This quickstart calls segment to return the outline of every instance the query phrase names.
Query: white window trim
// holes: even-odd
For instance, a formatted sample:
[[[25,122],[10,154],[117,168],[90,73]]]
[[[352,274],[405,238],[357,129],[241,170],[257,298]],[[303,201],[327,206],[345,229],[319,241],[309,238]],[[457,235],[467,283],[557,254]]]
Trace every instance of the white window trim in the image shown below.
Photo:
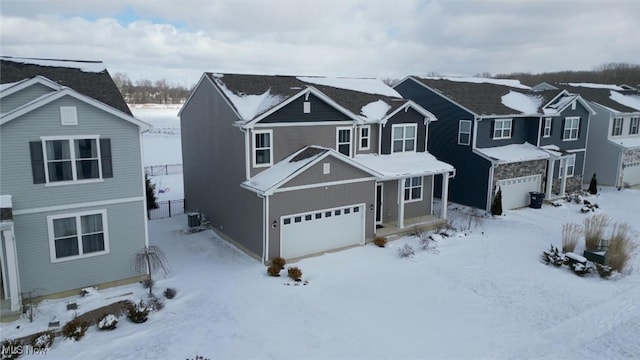
[[[369,125],[365,125],[360,128],[359,133],[360,137],[359,142],[359,149],[362,150],[369,150],[371,147],[371,126]],[[367,145],[366,147],[362,146],[362,142],[363,138],[367,140]],[[363,136],[362,131],[364,130],[362,129],[367,129],[367,136]]]
[[[559,169],[558,178],[562,178],[562,172],[564,171],[564,167],[571,158],[573,162],[573,164],[570,168],[571,172],[567,171],[567,178],[572,177],[574,176],[575,172],[575,164],[576,156],[572,155],[565,158],[560,161]]]
[[[393,124],[391,131],[391,153],[402,152],[417,152],[417,141],[418,137],[417,128],[417,124]],[[399,127],[403,127],[402,147],[402,151],[394,151],[394,145],[393,147],[395,129]],[[413,150],[407,151],[405,148],[406,140],[410,139],[406,137],[406,128],[410,127],[414,127],[414,146]]]
[[[417,177],[413,177],[405,178],[404,182],[408,178],[410,183],[407,187],[406,184],[403,188],[403,190],[409,190],[410,198],[410,199],[404,199],[404,202],[405,203],[418,202],[423,200],[424,186],[424,178],[421,176],[415,176]],[[412,181],[410,181],[414,178],[419,178],[421,179],[421,183],[419,186],[420,190],[420,194],[419,198],[411,199],[411,195],[412,193],[412,189],[417,188],[419,187],[417,186],[413,186],[411,185]],[[404,192],[402,195],[403,197],[404,198]]]
[[[340,153],[339,148],[341,144],[348,144],[345,142],[341,143],[339,140],[339,135],[341,130],[348,130],[349,132],[349,143],[348,141],[349,148],[349,152],[348,156],[351,157],[353,154],[353,146],[352,142],[353,132],[353,127],[336,127],[336,151]]]
[[[102,209],[100,210],[96,210],[72,213],[52,215],[47,216],[48,235],[49,239],[50,253],[50,259],[52,263],[58,263],[77,259],[103,255],[110,253],[108,227],[107,209]],[[100,213],[102,216],[103,235],[104,243],[104,250],[99,252],[94,252],[87,254],[83,254],[81,233],[78,234],[78,243],[79,255],[56,259],[53,221],[57,219],[75,217],[77,229],[81,232],[80,216],[95,215]]]
[[[580,119],[580,117],[566,117],[564,126],[563,131],[563,141],[575,141],[579,139]],[[570,122],[570,120],[577,120],[577,127],[575,128],[569,128],[567,127]],[[571,137],[571,130],[572,130],[575,129],[575,133],[576,133],[575,137]],[[569,130],[570,137],[565,137],[566,135],[567,130]]]
[[[495,119],[494,122],[493,132],[492,136],[493,135],[492,139],[495,140],[506,139],[510,139],[512,136],[513,124],[512,119]],[[508,133],[508,137],[504,135],[506,129],[504,125],[505,124],[509,123]],[[498,130],[500,131],[500,136],[495,136]],[[499,129],[498,129],[498,125],[500,122],[501,126]]]
[[[612,127],[612,131],[611,136],[613,137],[617,137],[622,136],[623,132],[624,117],[614,117]],[[619,119],[619,126],[615,126],[618,122]]]
[[[252,159],[253,167],[256,168],[269,167],[273,165],[273,160],[274,156],[273,152],[274,144],[273,134],[273,130],[269,129],[267,130],[254,130],[251,137],[252,141]],[[270,150],[269,163],[263,163],[259,164],[256,162],[257,158],[256,153],[259,150],[263,150],[266,149]],[[269,134],[269,142],[270,146],[262,148],[257,148],[256,139],[257,134]]]
[[[471,120],[459,120],[459,124],[458,141],[458,145],[470,145],[471,143],[472,124]],[[464,123],[468,123],[469,125],[469,129],[468,133],[466,132],[462,132],[462,126],[460,126]],[[461,135],[462,135],[467,133],[468,137],[468,141],[465,143],[461,142]]]
[[[631,117],[630,121],[629,130],[629,135],[636,135],[640,133],[640,117]],[[633,124],[635,120],[635,132],[631,132],[633,131]]]
[[[102,159],[100,145],[100,135],[74,135],[72,136],[42,136],[41,138],[44,163],[45,179],[45,186],[55,186],[75,184],[83,184],[87,183],[100,182],[104,181],[102,171]],[[47,155],[46,141],[55,141],[57,140],[65,140],[69,142],[70,150],[72,172],[73,180],[65,181],[56,181],[54,182],[50,181],[48,164],[49,162]],[[94,179],[77,180],[76,159],[74,141],[80,139],[96,139],[98,166],[98,171],[99,177]]]
[[[552,118],[551,117],[547,117],[545,118],[544,118],[543,137],[546,138],[550,137],[551,135],[552,122]]]

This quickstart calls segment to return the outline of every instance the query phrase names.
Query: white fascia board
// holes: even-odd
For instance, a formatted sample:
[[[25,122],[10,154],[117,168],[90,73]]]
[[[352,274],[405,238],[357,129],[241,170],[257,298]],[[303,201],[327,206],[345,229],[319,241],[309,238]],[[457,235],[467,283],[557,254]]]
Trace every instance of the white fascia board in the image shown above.
[[[379,121],[384,127],[389,119],[396,115],[399,112],[403,110],[406,111],[410,108],[412,108],[425,117],[425,126],[429,122],[438,120],[435,115],[416,103],[411,100],[407,100],[403,105],[399,107],[391,113]]]
[[[55,91],[61,90],[65,88],[65,87],[58,84],[47,78],[40,75],[38,75],[32,78],[23,80],[18,82],[12,86],[0,92],[0,99],[29,87],[35,84],[40,84],[49,88]]]
[[[141,130],[145,130],[151,128],[151,125],[112,107],[85,95],[79,93],[70,88],[63,88],[63,89],[39,98],[12,111],[2,115],[2,119],[0,120],[0,124],[4,124],[14,119],[52,102],[64,96],[70,96],[89,105],[97,108],[138,126]]]

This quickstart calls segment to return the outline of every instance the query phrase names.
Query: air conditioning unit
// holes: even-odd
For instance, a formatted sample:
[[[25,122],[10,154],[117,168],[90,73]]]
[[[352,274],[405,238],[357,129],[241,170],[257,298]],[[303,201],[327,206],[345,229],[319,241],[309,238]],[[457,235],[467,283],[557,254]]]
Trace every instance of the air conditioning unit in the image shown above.
[[[187,212],[188,226],[191,227],[196,227],[201,226],[201,214],[198,212],[189,212],[188,214]]]

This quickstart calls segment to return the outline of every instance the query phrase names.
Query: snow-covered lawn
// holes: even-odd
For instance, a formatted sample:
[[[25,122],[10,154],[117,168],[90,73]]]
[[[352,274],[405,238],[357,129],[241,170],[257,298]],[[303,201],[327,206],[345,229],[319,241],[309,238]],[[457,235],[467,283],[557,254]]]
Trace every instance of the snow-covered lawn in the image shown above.
[[[467,359],[473,358],[514,359],[550,358],[563,359],[600,359],[637,358],[640,354],[640,260],[635,255],[629,274],[612,280],[602,280],[596,275],[578,277],[568,270],[542,264],[538,256],[552,243],[559,247],[562,223],[581,222],[585,217],[576,203],[556,208],[546,205],[541,209],[522,209],[507,212],[506,216],[471,225],[469,233],[445,238],[431,251],[418,251],[418,239],[410,237],[391,242],[383,249],[372,244],[302,260],[297,263],[309,285],[292,286],[284,275],[278,278],[268,277],[264,266],[220,239],[211,231],[188,234],[185,216],[150,222],[150,241],[164,249],[172,266],[172,275],[157,282],[156,293],[160,294],[168,286],[178,290],[175,300],[165,300],[165,309],[151,315],[147,323],[137,325],[121,318],[116,331],[100,332],[94,327],[77,343],[57,338],[47,358],[74,359],[132,359],[149,358],[184,359],[198,354],[215,359],[370,359],[374,358]],[[65,302],[78,300],[82,310],[106,301],[107,297],[134,292],[108,301],[144,298],[145,290],[139,284],[101,291],[89,297],[49,301],[42,305],[37,324],[42,328],[56,313],[62,324],[74,314],[64,309]],[[600,196],[589,199],[602,207],[598,211],[631,225],[637,241],[640,225],[637,220],[640,191],[604,188]],[[36,328],[22,319],[15,323],[2,325],[3,338],[26,333]],[[397,256],[397,249],[407,243],[416,248],[416,256],[407,259]],[[469,220],[458,210],[451,208],[450,215],[459,227],[469,227]]]
[[[181,105],[133,104],[130,107],[134,116],[139,119],[152,125],[152,128],[143,134],[144,165],[148,166],[152,165],[181,164],[182,162],[180,139],[180,126],[179,119],[177,115]]]

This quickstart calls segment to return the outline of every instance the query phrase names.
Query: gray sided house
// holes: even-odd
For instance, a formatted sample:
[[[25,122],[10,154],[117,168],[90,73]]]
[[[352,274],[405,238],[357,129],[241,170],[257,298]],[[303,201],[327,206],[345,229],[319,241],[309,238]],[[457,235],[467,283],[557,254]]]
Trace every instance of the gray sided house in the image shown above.
[[[589,181],[593,174],[597,174],[598,184],[621,187],[639,185],[640,179],[640,92],[623,86],[582,83],[573,83],[571,84],[555,84],[560,88],[579,94],[590,103],[596,114],[592,115],[589,130],[589,141],[585,166],[585,181]]]
[[[535,91],[517,81],[474,78],[428,78],[409,76],[393,87],[405,98],[410,99],[434,113],[439,120],[431,125],[429,132],[428,151],[441,160],[452,164],[458,172],[450,185],[450,200],[461,204],[489,210],[496,192],[501,189],[504,209],[512,209],[526,206],[530,201],[530,192],[544,192],[547,199],[581,189],[590,116],[594,110],[578,95],[557,89]]]
[[[35,296],[58,297],[79,294],[80,289],[91,286],[104,287],[138,281],[140,277],[131,266],[132,255],[147,244],[146,211],[140,131],[149,126],[132,117],[122,98],[102,63],[90,62],[56,61],[2,57],[0,67],[0,185],[0,230],[0,255],[2,319],[7,321],[21,312],[21,296],[28,294]]]
[[[446,219],[447,187],[454,168],[427,153],[427,132],[436,117],[414,102],[406,100],[379,80],[363,79],[225,74],[205,73],[180,112],[185,196],[188,210],[201,212],[221,235],[264,262],[277,256],[293,259],[365,243],[377,236],[406,231],[415,224],[434,224]],[[433,204],[435,180],[439,181],[444,209],[437,215]]]

